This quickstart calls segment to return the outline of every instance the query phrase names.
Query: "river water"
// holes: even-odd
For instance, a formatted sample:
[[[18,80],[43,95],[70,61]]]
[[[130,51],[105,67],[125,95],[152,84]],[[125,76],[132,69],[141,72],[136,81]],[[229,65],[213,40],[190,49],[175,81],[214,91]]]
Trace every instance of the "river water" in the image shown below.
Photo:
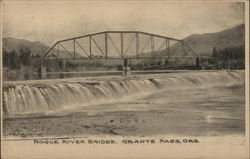
[[[196,71],[198,72],[171,73],[153,74],[133,76],[124,78],[118,77],[96,78],[85,78],[58,80],[32,81],[16,82],[6,82],[4,85],[3,95],[4,107],[4,135],[24,136],[69,135],[96,134],[135,135],[171,134],[208,136],[230,134],[244,134],[245,126],[245,118],[244,71]],[[37,134],[20,132],[22,129],[32,130],[38,130]]]

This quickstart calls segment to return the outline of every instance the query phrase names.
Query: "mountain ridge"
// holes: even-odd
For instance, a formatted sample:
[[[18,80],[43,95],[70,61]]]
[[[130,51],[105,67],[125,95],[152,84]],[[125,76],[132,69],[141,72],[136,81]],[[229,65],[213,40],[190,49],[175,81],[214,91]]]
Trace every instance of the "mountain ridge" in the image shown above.
[[[245,41],[245,24],[241,24],[222,31],[211,33],[198,34],[194,34],[190,35],[183,39],[184,40],[194,49],[199,56],[211,56],[214,47],[222,49],[228,47],[234,47],[244,45]],[[9,52],[10,51],[15,50],[17,51],[22,48],[28,48],[30,49],[32,54],[41,56],[45,53],[51,48],[47,45],[39,41],[35,41],[33,42],[25,39],[21,39],[10,37],[6,37],[2,39],[3,43],[3,49],[4,49]],[[159,50],[159,55],[165,55],[165,51],[161,50],[160,52]],[[64,57],[67,53],[68,52],[64,51],[63,51]],[[173,49],[177,46],[172,46]],[[172,54],[176,53],[173,50]]]
[[[200,55],[204,55],[211,56],[212,52],[214,47],[221,49],[228,47],[235,47],[240,46],[245,44],[245,26],[244,24],[240,24],[240,25],[235,26],[232,28],[227,29],[219,32],[210,33],[198,34],[193,34],[183,39],[184,40],[191,45],[192,48]]]

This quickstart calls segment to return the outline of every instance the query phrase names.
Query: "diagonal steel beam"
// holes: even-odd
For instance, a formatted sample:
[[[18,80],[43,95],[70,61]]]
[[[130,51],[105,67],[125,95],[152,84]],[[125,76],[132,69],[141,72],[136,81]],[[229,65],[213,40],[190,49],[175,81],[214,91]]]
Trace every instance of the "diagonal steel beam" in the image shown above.
[[[159,51],[160,53],[160,51],[165,44],[165,39],[162,44],[160,46],[156,52],[156,55]]]
[[[145,44],[145,45],[142,50],[141,53],[142,55],[144,51],[150,42],[151,40],[149,37],[149,39]]]
[[[93,37],[92,40],[95,44],[100,52],[105,56],[105,54],[97,43]]]
[[[115,44],[115,43],[110,35],[108,35],[108,37],[110,40],[112,44],[117,52],[117,54],[118,52],[121,57],[122,55],[120,51]]]
[[[69,54],[73,57],[75,57],[63,46],[60,42],[59,45],[61,45],[62,48]]]
[[[128,51],[128,50],[132,44],[135,39],[135,37],[133,37],[129,44],[124,53],[125,55]]]
[[[58,43],[57,41],[46,53],[42,56],[42,60],[43,59],[49,54],[52,49],[54,49],[54,48]]]
[[[77,42],[79,41],[75,40],[76,43],[83,52],[89,57],[90,57],[85,49],[81,47],[81,45]]]
[[[187,42],[183,40],[183,44],[187,47],[185,48],[188,48],[194,56],[199,57],[197,53],[193,50]]]

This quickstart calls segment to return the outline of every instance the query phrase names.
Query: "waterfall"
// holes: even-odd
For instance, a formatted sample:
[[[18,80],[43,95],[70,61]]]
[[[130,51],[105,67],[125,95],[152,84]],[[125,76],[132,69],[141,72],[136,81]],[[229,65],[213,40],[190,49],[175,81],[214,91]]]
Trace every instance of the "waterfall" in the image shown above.
[[[134,93],[139,92],[146,89],[155,89],[156,87],[153,83],[148,80],[127,80],[122,81],[109,81],[103,82],[93,85],[82,82],[70,83],[61,83],[53,85],[44,85],[41,87],[29,85],[18,85],[5,89],[3,93],[4,103],[4,113],[9,114],[38,113],[47,111],[51,111],[63,108],[86,105],[99,100],[110,98],[117,98]]]
[[[160,89],[177,89],[193,87],[214,87],[227,84],[244,83],[244,71],[224,72],[216,72],[185,73],[165,74],[154,78],[142,79],[128,79],[104,80],[96,83],[78,82],[61,82],[36,85],[27,83],[23,84],[18,84],[4,87],[3,92],[3,108],[4,114],[21,114],[44,113],[50,111],[55,111],[63,109],[69,109],[75,107],[91,106],[93,104],[99,102],[103,102],[109,99],[118,100],[122,97],[140,93],[141,92],[148,92]]]

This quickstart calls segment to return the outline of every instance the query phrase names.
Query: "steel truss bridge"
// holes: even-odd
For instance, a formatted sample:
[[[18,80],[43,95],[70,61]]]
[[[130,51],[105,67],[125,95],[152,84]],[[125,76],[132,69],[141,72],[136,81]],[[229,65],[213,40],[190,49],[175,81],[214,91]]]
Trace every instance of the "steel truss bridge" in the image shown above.
[[[183,40],[177,39],[170,37],[139,31],[106,31],[97,33],[85,35],[67,39],[57,41],[42,57],[41,60],[42,61],[53,59],[56,60],[76,60],[83,59],[87,60],[96,59],[161,59],[196,59],[200,57],[197,54],[191,47],[188,43]]]

